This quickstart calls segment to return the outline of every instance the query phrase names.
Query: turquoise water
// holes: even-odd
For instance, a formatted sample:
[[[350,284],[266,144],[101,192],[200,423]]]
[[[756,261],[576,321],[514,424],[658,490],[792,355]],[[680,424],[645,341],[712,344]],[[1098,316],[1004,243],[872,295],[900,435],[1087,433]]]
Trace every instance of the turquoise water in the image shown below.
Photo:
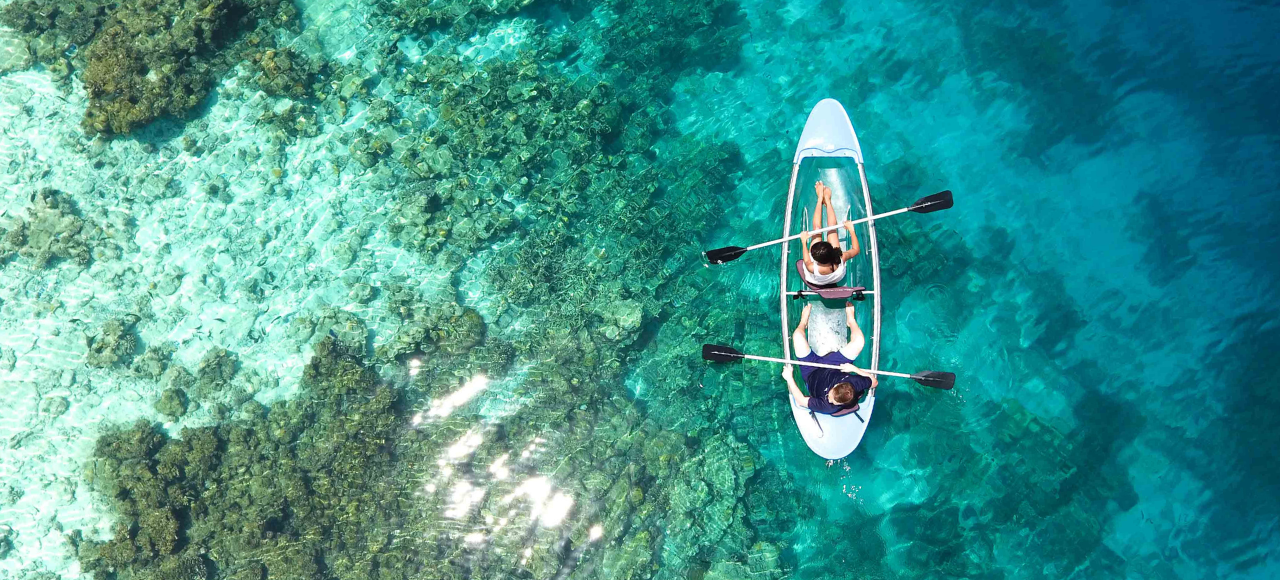
[[[1280,133],[1280,8],[1265,2],[843,2],[601,1],[455,3],[390,0],[216,3],[228,10],[219,33],[124,73],[151,80],[196,60],[194,98],[104,132],[92,114],[122,104],[92,72],[111,57],[114,6],[85,28],[11,17],[56,2],[11,3],[0,39],[0,439],[0,576],[16,578],[343,578],[733,579],[830,578],[1273,578],[1280,572],[1275,304]],[[791,156],[809,108],[825,96],[841,100],[860,135],[875,208],[887,211],[944,188],[955,191],[955,209],[879,221],[882,285],[881,369],[955,371],[960,381],[949,393],[885,379],[864,442],[845,460],[823,462],[799,440],[775,366],[705,364],[697,354],[705,341],[779,357],[777,250],[761,250],[717,268],[703,265],[702,249],[772,239],[781,229]]]

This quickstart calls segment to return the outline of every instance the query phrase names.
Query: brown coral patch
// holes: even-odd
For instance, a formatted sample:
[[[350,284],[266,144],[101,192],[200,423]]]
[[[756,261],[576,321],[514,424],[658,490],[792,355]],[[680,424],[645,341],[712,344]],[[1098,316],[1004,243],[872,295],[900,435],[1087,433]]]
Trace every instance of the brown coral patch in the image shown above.
[[[281,0],[133,0],[122,3],[114,10],[90,46],[83,81],[90,100],[82,125],[89,133],[126,133],[161,116],[186,117],[207,95],[214,78],[237,60],[233,54],[223,54],[243,32],[264,20],[268,23],[293,21],[296,10],[292,4]],[[262,41],[256,34],[251,40]]]

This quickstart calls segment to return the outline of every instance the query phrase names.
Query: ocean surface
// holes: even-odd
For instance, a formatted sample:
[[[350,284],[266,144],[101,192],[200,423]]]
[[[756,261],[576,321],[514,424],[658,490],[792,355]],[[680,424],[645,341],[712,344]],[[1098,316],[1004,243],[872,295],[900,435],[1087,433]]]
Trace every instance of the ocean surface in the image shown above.
[[[1280,4],[1265,1],[1039,0],[1018,1],[498,0],[97,1],[0,2],[0,246],[0,578],[28,579],[411,579],[1280,578],[1280,307],[1280,39]],[[874,207],[884,212],[945,188],[955,193],[953,210],[880,220],[881,369],[955,371],[952,392],[884,378],[865,439],[851,456],[828,463],[800,440],[774,365],[704,363],[702,342],[780,357],[776,247],[708,268],[702,250],[768,240],[780,233],[792,153],[810,107],[827,96],[843,103],[861,140]]]

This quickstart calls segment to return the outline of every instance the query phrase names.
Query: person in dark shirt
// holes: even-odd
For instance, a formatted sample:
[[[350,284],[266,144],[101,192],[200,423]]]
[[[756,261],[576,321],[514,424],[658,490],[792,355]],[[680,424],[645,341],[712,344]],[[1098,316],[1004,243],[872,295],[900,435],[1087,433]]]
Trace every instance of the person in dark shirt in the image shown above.
[[[858,400],[867,393],[873,393],[878,383],[875,375],[857,368],[853,363],[865,344],[865,337],[856,323],[853,303],[845,303],[846,323],[851,333],[849,341],[839,350],[820,356],[812,352],[806,335],[811,304],[805,306],[799,323],[792,336],[793,349],[798,361],[840,365],[840,370],[802,366],[801,375],[810,396],[804,396],[794,381],[792,365],[786,365],[782,373],[791,394],[797,404],[818,413],[841,416],[858,410]]]

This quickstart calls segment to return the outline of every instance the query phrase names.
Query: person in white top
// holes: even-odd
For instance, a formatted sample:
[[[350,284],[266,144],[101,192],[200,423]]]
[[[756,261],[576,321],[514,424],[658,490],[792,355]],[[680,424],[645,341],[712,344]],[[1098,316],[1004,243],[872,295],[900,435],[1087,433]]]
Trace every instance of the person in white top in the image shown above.
[[[810,283],[816,286],[825,286],[838,284],[845,276],[845,261],[857,255],[861,249],[851,221],[845,221],[844,224],[849,233],[852,247],[848,250],[843,250],[837,231],[828,231],[825,240],[810,241],[816,238],[807,231],[801,233],[802,251],[805,267],[805,276]],[[818,180],[815,185],[818,200],[814,210],[812,228],[816,230],[823,228],[822,219],[825,215],[828,226],[838,224],[835,209],[831,200],[831,189]]]

